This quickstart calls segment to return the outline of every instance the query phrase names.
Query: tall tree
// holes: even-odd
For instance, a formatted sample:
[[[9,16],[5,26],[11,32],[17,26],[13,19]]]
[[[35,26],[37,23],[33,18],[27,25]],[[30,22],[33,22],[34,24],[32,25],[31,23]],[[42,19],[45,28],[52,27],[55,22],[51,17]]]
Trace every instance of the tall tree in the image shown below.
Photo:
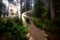
[[[0,17],[6,15],[6,7],[4,3],[3,4],[2,0],[0,2]]]
[[[41,0],[35,0],[34,7],[34,14],[32,15],[36,15],[34,16],[40,18],[41,16],[41,12],[43,12],[43,5],[44,5]]]
[[[54,5],[52,0],[49,0],[50,7],[51,19],[54,20],[55,16],[55,12]]]
[[[2,0],[0,0],[0,16],[1,18],[2,8]]]

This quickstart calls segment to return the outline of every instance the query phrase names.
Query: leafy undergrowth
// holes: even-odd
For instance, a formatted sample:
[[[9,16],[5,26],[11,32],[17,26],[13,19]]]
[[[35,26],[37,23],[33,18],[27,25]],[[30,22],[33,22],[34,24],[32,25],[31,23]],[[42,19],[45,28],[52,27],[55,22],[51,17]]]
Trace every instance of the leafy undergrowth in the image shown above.
[[[58,27],[56,26],[57,25],[56,22],[53,23],[51,20],[48,20],[49,19],[42,20],[35,17],[32,17],[32,19],[36,27],[40,28],[40,29],[43,29],[48,34],[48,37],[47,38],[48,38],[48,40],[50,40],[50,39],[52,40],[52,39],[59,39],[60,36],[60,31],[58,30]],[[51,38],[53,38],[51,39]]]
[[[24,27],[19,19],[9,19],[3,20],[5,19],[0,18],[0,35],[1,39],[0,40],[4,40],[2,39],[7,40],[27,40],[25,35],[29,32],[28,31],[26,27]]]
[[[57,29],[53,24],[51,20],[45,19],[46,20],[39,19],[35,17],[32,17],[32,19],[34,23],[36,26],[37,27],[43,29],[47,29],[52,31],[56,31]]]

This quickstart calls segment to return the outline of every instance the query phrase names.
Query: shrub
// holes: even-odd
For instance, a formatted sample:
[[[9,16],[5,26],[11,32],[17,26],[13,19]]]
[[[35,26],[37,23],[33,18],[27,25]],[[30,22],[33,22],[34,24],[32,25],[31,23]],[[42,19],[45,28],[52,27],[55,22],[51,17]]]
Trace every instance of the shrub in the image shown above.
[[[40,20],[35,17],[32,17],[32,19],[34,23],[36,26],[41,28]]]
[[[57,29],[53,24],[51,20],[48,19],[42,20],[35,17],[32,17],[34,23],[36,27],[43,29],[47,29],[52,31],[56,31]]]
[[[9,19],[5,20],[0,19],[0,36],[5,35],[5,39],[8,40],[26,40],[26,37],[25,36],[28,32],[27,28],[20,24],[19,25],[17,21],[13,21],[13,19]],[[17,20],[17,19],[16,18],[16,20]]]

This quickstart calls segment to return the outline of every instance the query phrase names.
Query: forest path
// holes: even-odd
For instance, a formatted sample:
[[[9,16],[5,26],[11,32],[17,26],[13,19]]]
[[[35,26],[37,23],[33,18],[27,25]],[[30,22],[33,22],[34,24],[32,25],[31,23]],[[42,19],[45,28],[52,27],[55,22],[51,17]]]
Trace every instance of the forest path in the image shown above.
[[[47,40],[46,37],[46,35],[44,31],[39,28],[37,28],[34,24],[34,22],[30,19],[32,18],[26,15],[29,14],[31,11],[32,13],[32,10],[28,10],[30,11],[27,11],[22,14],[22,19],[23,17],[22,21],[23,19],[23,24],[26,25],[26,18],[28,18],[30,22],[30,24],[28,28],[29,32],[27,35],[29,35],[28,38],[29,36],[29,40]]]
[[[36,27],[32,21],[30,19],[30,24],[28,30],[29,28],[29,32],[30,34],[33,38],[33,40],[47,40],[45,37],[45,32],[42,30]],[[30,40],[32,40],[31,38]]]

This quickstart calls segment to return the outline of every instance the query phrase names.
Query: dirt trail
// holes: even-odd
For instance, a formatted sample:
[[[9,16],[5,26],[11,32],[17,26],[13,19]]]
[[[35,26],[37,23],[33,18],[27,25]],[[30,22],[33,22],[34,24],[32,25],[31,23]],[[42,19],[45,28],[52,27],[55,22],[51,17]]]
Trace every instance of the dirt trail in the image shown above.
[[[42,32],[44,31],[36,27],[32,21],[30,20],[29,30],[30,34],[34,39],[35,40],[45,40],[45,36],[43,35],[46,33]]]
[[[24,18],[25,21],[27,20],[25,18],[29,18],[30,21],[30,24],[29,27],[28,26],[29,34],[28,33],[29,37],[28,38],[29,38],[29,40],[45,40],[45,32],[39,28],[38,28],[34,25],[33,21],[31,20],[31,17],[29,17],[26,15],[27,13],[29,14],[30,12],[33,12],[31,10],[27,11],[22,14],[23,19]],[[24,22],[25,24],[26,22]],[[24,17],[26,17],[24,18]],[[26,25],[26,24],[25,25]]]

